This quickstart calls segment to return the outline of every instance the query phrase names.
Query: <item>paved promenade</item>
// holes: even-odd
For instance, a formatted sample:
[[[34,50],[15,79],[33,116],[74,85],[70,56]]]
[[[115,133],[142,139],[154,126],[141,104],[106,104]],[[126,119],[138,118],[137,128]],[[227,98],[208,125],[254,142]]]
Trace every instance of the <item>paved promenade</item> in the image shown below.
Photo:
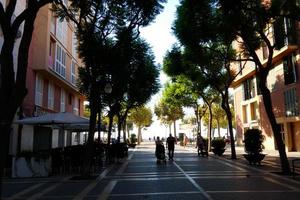
[[[6,179],[3,187],[4,199],[20,199],[65,200],[78,199],[90,200],[94,199],[103,200],[107,199],[114,200],[153,200],[178,200],[206,200],[233,200],[237,199],[248,200],[263,200],[267,199],[274,200],[299,200],[300,194],[300,181],[296,181],[288,177],[279,176],[272,172],[279,171],[276,161],[276,157],[270,156],[263,165],[258,167],[250,166],[242,159],[235,161],[226,158],[221,158],[210,156],[208,158],[198,157],[195,148],[189,147],[183,148],[176,145],[174,161],[169,161],[165,164],[156,164],[156,159],[154,155],[154,145],[149,143],[145,143],[130,151],[128,159],[123,161],[123,163],[113,165],[107,168],[94,180],[70,180],[71,176],[27,179]]]

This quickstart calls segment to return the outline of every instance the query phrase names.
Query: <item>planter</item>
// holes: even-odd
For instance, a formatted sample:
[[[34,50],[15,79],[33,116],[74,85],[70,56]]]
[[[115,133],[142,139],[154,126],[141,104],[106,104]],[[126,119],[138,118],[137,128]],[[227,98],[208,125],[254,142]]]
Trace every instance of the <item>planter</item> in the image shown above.
[[[13,160],[13,165],[12,176],[13,178],[28,177],[48,177],[51,171],[51,160],[49,157],[48,159],[31,157],[32,158],[24,157],[14,157]]]
[[[222,156],[225,151],[225,148],[212,148],[212,150],[215,155]]]
[[[135,148],[136,144],[137,143],[131,143],[127,145],[129,146],[127,147],[134,148]]]
[[[261,165],[261,161],[264,159],[265,155],[266,154],[261,154],[262,153],[258,154],[243,154],[243,155],[249,163],[250,165],[254,164]]]

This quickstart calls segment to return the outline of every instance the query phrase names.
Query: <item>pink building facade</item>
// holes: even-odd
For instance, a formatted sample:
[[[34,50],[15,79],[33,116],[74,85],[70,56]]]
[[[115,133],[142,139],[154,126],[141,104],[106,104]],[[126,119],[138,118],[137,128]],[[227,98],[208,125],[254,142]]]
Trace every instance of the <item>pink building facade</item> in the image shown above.
[[[300,88],[300,82],[299,78],[300,72],[300,54],[299,50],[300,34],[299,23],[288,19],[282,18],[281,22],[269,27],[269,38],[271,43],[275,44],[275,51],[273,59],[273,66],[269,73],[267,80],[267,85],[271,93],[273,107],[273,111],[276,117],[277,122],[280,124],[281,128],[282,137],[286,146],[286,151],[300,151],[300,115],[299,110]],[[258,128],[262,131],[266,138],[264,145],[266,149],[276,149],[275,141],[267,115],[265,111],[263,100],[257,85],[257,79],[255,69],[255,63],[248,62],[246,63],[240,63],[235,65],[236,71],[242,70],[232,85],[234,97],[235,114],[236,122],[236,132],[238,145],[242,145],[243,135],[248,128]],[[266,63],[267,59],[268,53],[265,47],[261,47],[257,52],[262,63]],[[278,31],[282,31],[283,38],[277,37]]]

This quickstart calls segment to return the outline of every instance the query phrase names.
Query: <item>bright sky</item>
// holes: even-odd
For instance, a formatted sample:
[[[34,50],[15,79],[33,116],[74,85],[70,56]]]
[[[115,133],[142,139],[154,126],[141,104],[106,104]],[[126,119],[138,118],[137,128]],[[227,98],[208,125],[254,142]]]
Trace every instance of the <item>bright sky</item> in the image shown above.
[[[164,56],[167,50],[170,50],[172,45],[176,43],[176,39],[171,30],[172,24],[175,18],[176,8],[179,4],[179,0],[168,0],[167,5],[166,3],[162,13],[158,15],[153,23],[145,28],[141,29],[141,35],[151,46],[156,58],[156,62],[162,65]],[[147,130],[143,130],[143,138],[147,138],[155,136],[159,136],[164,137],[168,135],[169,131],[163,124],[162,126],[155,116],[154,122]],[[155,104],[160,100],[161,90],[157,95],[153,96],[151,101],[148,105],[153,109]],[[160,77],[162,87],[167,80],[167,76],[161,72]]]

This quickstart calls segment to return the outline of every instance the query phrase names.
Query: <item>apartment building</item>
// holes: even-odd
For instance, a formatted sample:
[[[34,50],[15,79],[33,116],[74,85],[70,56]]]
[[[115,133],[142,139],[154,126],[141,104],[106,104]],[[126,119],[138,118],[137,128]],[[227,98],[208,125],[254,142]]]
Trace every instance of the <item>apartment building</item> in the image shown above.
[[[51,3],[40,9],[36,18],[34,31],[32,36],[32,40],[29,52],[28,66],[26,84],[28,90],[28,94],[24,100],[22,107],[23,117],[30,117],[39,116],[47,113],[60,112],[67,112],[82,116],[83,114],[83,106],[84,96],[80,94],[76,86],[78,74],[78,68],[81,64],[76,49],[77,42],[74,31],[74,23],[59,20],[51,10]],[[78,143],[84,142],[76,133],[68,132],[62,132],[58,129],[53,129],[47,127],[23,125],[21,137],[17,140],[19,127],[16,128],[13,141],[21,141],[21,144],[13,144],[12,146],[18,146],[19,151],[37,151],[39,150],[74,144],[74,141]],[[13,148],[11,153],[15,154],[18,148]]]
[[[278,20],[266,30],[271,43],[276,45],[273,60],[273,66],[268,75],[267,81],[267,85],[270,91],[273,105],[273,111],[280,126],[283,140],[286,146],[286,151],[300,151],[300,126],[299,105],[298,101],[300,93],[300,85],[299,76],[300,68],[299,35],[300,31],[299,27],[300,23],[289,19],[283,18]],[[251,62],[243,63],[235,64],[236,70],[240,72],[232,85],[233,89],[235,110],[237,140],[238,144],[242,144],[243,136],[244,132],[250,128],[257,128],[261,129],[266,138],[264,145],[266,149],[276,149],[275,141],[267,115],[264,108],[263,100],[258,87],[256,73],[256,64]],[[257,52],[262,63],[266,63],[268,55],[267,47],[262,46]]]

